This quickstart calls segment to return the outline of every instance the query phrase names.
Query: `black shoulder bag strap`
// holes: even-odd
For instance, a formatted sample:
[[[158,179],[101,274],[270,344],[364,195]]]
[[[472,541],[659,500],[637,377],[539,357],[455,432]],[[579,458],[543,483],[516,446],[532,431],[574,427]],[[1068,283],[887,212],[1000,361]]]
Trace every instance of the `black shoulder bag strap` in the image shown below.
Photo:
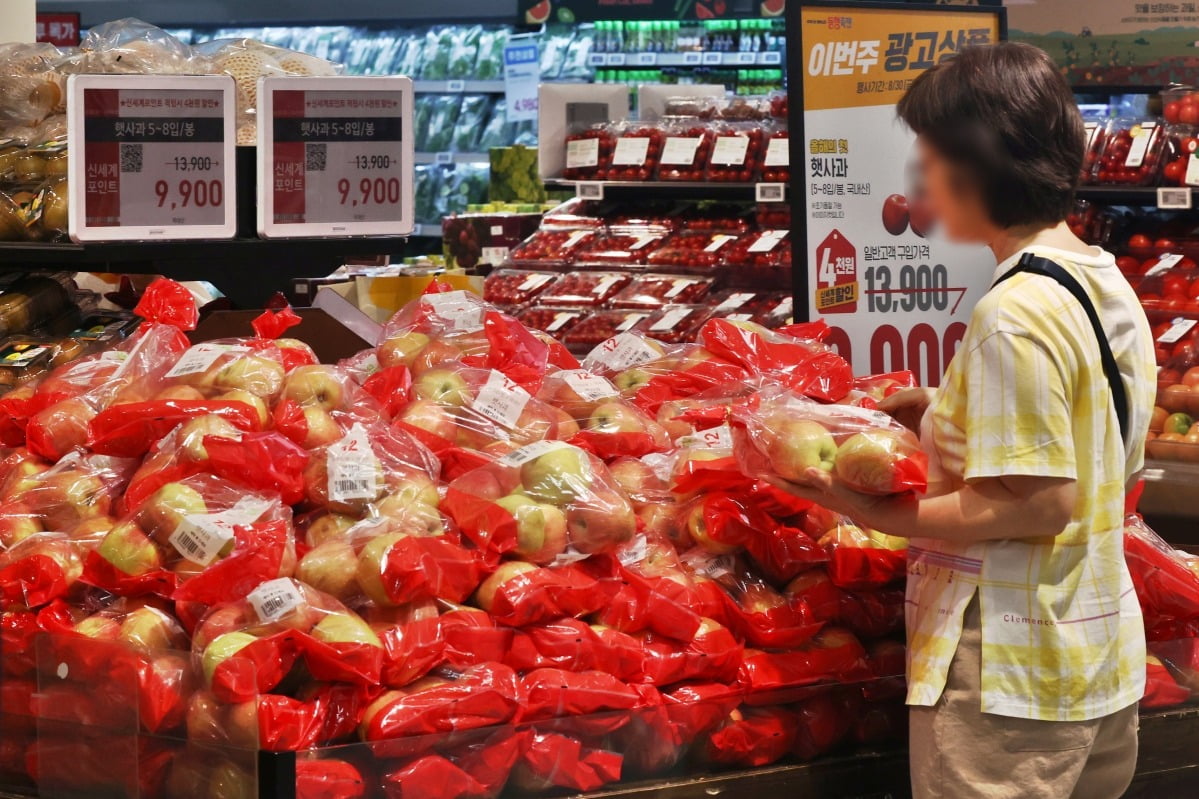
[[[996,286],[1019,273],[1032,273],[1053,279],[1073,295],[1080,304],[1089,319],[1098,342],[1103,370],[1109,384],[1119,423],[1122,440],[1127,446],[1129,421],[1129,408],[1125,386],[1108,339],[1099,319],[1098,314],[1087,292],[1069,272],[1052,260],[1026,252],[1015,266],[995,282]]]

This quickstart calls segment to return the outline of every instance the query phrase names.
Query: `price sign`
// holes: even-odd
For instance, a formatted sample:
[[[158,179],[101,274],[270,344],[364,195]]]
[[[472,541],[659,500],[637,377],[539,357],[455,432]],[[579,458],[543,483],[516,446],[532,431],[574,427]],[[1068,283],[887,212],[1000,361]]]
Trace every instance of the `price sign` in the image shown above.
[[[71,213],[69,234],[75,242],[159,239],[232,238],[236,231],[234,152],[234,83],[230,77],[168,77],[129,75],[72,75],[68,80],[68,137],[72,144],[69,172],[70,208],[83,210]]]
[[[538,116],[540,76],[540,50],[535,36],[515,36],[510,39],[503,52],[504,64],[504,75],[507,116],[508,121],[521,121],[536,120]]]
[[[258,229],[264,237],[295,237],[409,234],[414,227],[412,108],[412,81],[403,77],[342,77],[324,78],[278,77],[259,79],[260,114],[258,158]]]

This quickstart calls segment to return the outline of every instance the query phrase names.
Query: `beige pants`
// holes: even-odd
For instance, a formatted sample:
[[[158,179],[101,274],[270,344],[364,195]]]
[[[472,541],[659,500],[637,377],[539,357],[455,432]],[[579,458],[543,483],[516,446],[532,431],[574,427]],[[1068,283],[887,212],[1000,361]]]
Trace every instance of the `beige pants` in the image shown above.
[[[1103,718],[1082,722],[1058,722],[1021,719],[983,713],[980,709],[980,659],[981,629],[977,595],[966,611],[964,632],[949,672],[945,691],[935,707],[910,707],[910,753],[912,788],[915,799],[1108,799],[1122,796],[1133,778],[1137,756],[1138,711],[1137,704]]]

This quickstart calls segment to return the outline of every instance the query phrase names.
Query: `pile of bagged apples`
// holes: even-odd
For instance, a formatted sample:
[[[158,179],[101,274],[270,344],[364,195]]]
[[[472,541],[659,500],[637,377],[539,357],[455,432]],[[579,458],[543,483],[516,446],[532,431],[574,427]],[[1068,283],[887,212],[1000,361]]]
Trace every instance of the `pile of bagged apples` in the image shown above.
[[[86,793],[215,798],[253,796],[257,749],[297,752],[300,796],[492,797],[503,789],[584,791],[682,768],[755,767],[789,757],[810,759],[843,744],[885,741],[902,732],[904,544],[797,498],[776,485],[819,467],[853,489],[878,494],[924,490],[926,463],[914,435],[873,408],[879,397],[911,382],[906,373],[855,380],[847,363],[823,343],[820,323],[769,331],[750,323],[711,319],[693,344],[669,347],[634,333],[617,334],[579,362],[557,342],[466,293],[436,285],[388,322],[377,347],[335,365],[319,365],[308,346],[284,336],[291,312],[263,315],[253,337],[187,344],[196,309],[174,283],[157,281],[138,306],[146,323],[119,346],[68,364],[0,399],[0,667],[0,783]]]

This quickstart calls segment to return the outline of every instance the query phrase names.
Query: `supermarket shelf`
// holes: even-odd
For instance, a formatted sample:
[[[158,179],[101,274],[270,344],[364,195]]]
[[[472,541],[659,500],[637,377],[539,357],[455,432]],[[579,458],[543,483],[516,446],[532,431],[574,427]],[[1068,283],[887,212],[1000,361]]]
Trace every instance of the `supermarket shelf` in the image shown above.
[[[442,226],[440,222],[425,223],[417,223],[414,227],[411,237],[416,238],[442,238]]]
[[[1159,207],[1159,187],[1117,186],[1080,186],[1077,191],[1077,198],[1099,202],[1121,204],[1132,206],[1149,207]],[[1174,187],[1160,187],[1172,192],[1189,191],[1189,189]]]
[[[786,184],[770,184],[731,182],[649,181],[572,181],[561,179],[550,179],[545,181],[547,188],[574,191],[579,196],[588,197],[591,190],[600,190],[604,198],[676,199],[680,200],[695,199],[715,199],[735,201],[757,201],[759,196],[759,186],[782,187],[781,196],[772,197],[772,201],[784,202],[790,192]]]
[[[1174,546],[1199,545],[1199,506],[1194,501],[1195,486],[1199,485],[1199,463],[1147,459],[1142,476],[1146,485],[1138,508],[1154,529]]]
[[[753,67],[758,66],[781,66],[783,55],[782,51],[754,52],[707,52],[697,51],[681,53],[659,53],[651,52],[629,53],[591,53],[588,58],[588,65],[595,68],[631,68],[725,66]]]
[[[472,163],[489,163],[491,154],[483,152],[415,152],[414,157],[414,163],[418,165]]]
[[[505,92],[505,84],[503,80],[452,80],[436,81],[418,80],[413,83],[415,93],[435,94],[458,93],[485,94],[498,94]]]

